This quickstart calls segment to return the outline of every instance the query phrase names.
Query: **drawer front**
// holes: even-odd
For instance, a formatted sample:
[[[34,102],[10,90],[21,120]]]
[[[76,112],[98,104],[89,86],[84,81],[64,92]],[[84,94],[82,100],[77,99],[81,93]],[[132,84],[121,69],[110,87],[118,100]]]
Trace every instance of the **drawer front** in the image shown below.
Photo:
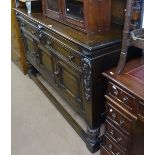
[[[31,34],[35,36],[36,36],[39,29],[38,25],[33,23],[34,22],[29,21],[24,18],[20,16],[20,26],[26,30],[24,31],[26,31]]]
[[[106,104],[107,118],[109,119],[118,127],[124,132],[128,134],[130,133],[132,126],[132,119],[131,119],[126,115],[124,114],[126,113],[122,113],[119,108],[114,107],[108,99],[106,102]]]
[[[81,67],[81,56],[76,53],[76,51],[67,45],[66,45],[62,42],[57,39],[52,37],[53,36],[50,36],[46,33],[44,33],[47,39],[46,39],[47,41],[45,46],[50,49],[53,50],[55,50],[56,54],[64,57],[65,60],[74,65],[78,67]]]
[[[142,117],[144,118],[144,102],[143,104],[140,100],[139,102],[139,110],[138,114]]]
[[[126,155],[126,153],[117,145],[110,140],[110,138],[108,138],[107,134],[105,137],[105,148],[113,155]]]
[[[122,147],[123,147],[124,150],[127,150],[128,144],[128,140],[127,136],[125,136],[122,132],[112,125],[112,123],[110,123],[107,119],[106,121],[106,133],[110,138],[112,140],[117,144]]]
[[[126,92],[116,85],[110,82],[108,84],[108,95],[112,97],[116,100],[117,100],[119,104],[125,108],[127,110],[134,114],[137,114],[137,107],[138,107],[135,97],[134,97],[130,94]]]
[[[105,147],[101,145],[100,148],[101,148],[100,153],[100,155],[111,155],[111,154]]]

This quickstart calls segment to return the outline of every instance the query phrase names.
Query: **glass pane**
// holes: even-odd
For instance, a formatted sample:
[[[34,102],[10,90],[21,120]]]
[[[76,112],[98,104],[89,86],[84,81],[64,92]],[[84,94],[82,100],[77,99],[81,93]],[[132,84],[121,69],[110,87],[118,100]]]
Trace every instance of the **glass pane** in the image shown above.
[[[66,4],[66,14],[69,16],[74,16],[72,17],[80,20],[83,20],[83,0],[65,0]]]
[[[58,12],[59,10],[58,4],[58,0],[47,0],[47,3],[48,9]]]

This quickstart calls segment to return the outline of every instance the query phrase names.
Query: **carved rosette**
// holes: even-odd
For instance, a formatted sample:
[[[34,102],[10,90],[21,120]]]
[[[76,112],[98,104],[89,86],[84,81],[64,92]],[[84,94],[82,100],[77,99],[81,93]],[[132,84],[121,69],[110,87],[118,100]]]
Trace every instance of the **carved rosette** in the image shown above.
[[[82,70],[83,68],[83,73],[84,87],[84,91],[86,100],[88,100],[89,101],[91,97],[91,64],[89,59],[88,58],[84,58],[83,61],[83,66]]]

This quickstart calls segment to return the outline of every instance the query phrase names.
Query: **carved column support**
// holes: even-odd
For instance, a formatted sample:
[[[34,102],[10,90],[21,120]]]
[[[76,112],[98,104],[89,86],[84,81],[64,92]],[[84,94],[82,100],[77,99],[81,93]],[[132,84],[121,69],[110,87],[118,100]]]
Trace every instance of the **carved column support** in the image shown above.
[[[90,87],[92,87],[91,80],[91,64],[89,59],[88,58],[84,58],[83,61],[83,69],[82,67],[83,72],[84,86],[84,90],[85,98],[88,102],[91,98],[91,92],[92,88]]]

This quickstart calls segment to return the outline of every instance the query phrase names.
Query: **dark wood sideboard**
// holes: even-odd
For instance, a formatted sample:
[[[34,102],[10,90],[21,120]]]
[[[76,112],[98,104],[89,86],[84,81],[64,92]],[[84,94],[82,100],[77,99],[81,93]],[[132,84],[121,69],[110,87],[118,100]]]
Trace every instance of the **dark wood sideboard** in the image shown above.
[[[116,68],[111,69],[103,73],[104,78],[107,83],[107,92],[105,96],[106,100],[105,107],[106,105],[105,135],[101,146],[101,155],[144,155],[144,71],[143,58],[139,58],[131,61],[127,63],[122,74],[119,75],[115,74]]]
[[[38,85],[71,125],[84,141],[91,152],[96,152],[100,147],[101,138],[100,137],[100,125],[104,120],[105,114],[105,110],[102,106],[105,99],[103,94],[105,93],[106,89],[103,78],[101,74],[103,71],[117,64],[119,58],[121,45],[122,33],[122,27],[116,24],[111,24],[111,30],[101,34],[87,35],[84,33],[58,22],[42,15],[42,13],[37,13],[27,14],[27,10],[23,8],[15,9],[21,32],[21,38],[24,44],[26,57],[28,66],[28,72],[30,76]],[[78,124],[65,110],[58,102],[55,96],[52,96],[44,86],[39,81],[36,76],[38,73],[60,94],[74,110],[82,116],[86,121],[88,127],[86,133]],[[131,49],[130,55],[135,55],[139,50],[132,48]]]

